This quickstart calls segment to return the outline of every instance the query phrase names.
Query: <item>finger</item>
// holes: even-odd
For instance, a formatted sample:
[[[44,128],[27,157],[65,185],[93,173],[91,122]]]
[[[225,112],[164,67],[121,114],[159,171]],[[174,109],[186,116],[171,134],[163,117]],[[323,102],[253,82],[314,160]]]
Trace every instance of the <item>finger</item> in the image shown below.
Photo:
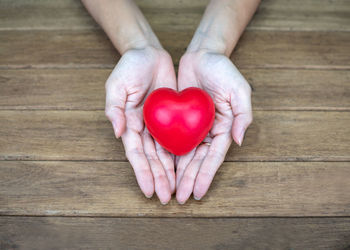
[[[116,138],[119,138],[124,132],[126,128],[126,120],[124,112],[125,105],[127,98],[127,94],[124,88],[118,88],[118,84],[117,80],[113,79],[108,79],[106,83],[106,98],[105,113],[108,118],[111,122],[113,126],[114,131]]]
[[[189,86],[195,87],[199,87],[199,83],[193,69],[192,63],[189,61],[191,60],[189,57],[185,56],[183,56],[180,61],[178,72],[178,90],[181,91],[186,88],[191,87]]]
[[[184,155],[180,156],[177,157],[176,172],[176,189],[178,189],[180,183],[184,172],[185,172],[186,167],[187,167],[193,158],[195,154],[196,150],[196,148]]]
[[[211,143],[210,147],[206,156],[200,168],[197,176],[195,182],[193,192],[194,198],[197,200],[201,199],[206,193],[209,188],[210,184],[211,184],[216,172],[223,162],[226,154],[232,142],[232,139],[230,133],[220,134],[215,136]]]
[[[141,137],[135,130],[129,129],[123,134],[122,138],[127,158],[132,166],[139,186],[142,191],[147,198],[153,197],[154,189],[154,182],[152,173],[148,162],[143,150]]]
[[[203,144],[198,147],[197,146],[196,152],[192,160],[187,167],[184,173],[178,188],[176,194],[177,201],[181,204],[184,204],[188,199],[193,191],[193,189],[196,177],[202,163],[208,151],[209,146],[205,144]]]
[[[169,182],[171,193],[172,195],[175,191],[175,177],[174,164],[174,160],[169,152],[166,151],[159,143],[155,142],[157,155],[163,166],[163,168],[164,168]]]
[[[171,191],[169,182],[166,174],[162,164],[160,161],[156,152],[155,146],[154,142],[149,133],[148,133],[146,129],[143,133],[143,142],[145,154],[151,168],[151,170],[153,174],[155,185],[155,190],[160,201],[163,205],[167,204],[171,198]]]
[[[184,155],[176,157],[176,188],[178,188],[179,184],[180,183],[186,168],[189,164],[193,158],[195,154],[196,150],[196,148]],[[212,139],[209,134],[204,139],[202,143],[210,143],[206,145],[209,145],[211,144]]]
[[[245,132],[248,127],[251,123],[253,118],[252,114],[251,99],[251,91],[248,83],[247,83],[231,96],[231,105],[234,117],[232,129],[232,136],[235,142],[240,146],[242,144]]]
[[[159,63],[159,64],[158,71],[153,80],[153,81],[156,85],[157,88],[164,87],[172,88],[173,89],[177,89],[176,82],[176,76],[174,66],[172,62],[171,56],[166,52],[160,52],[165,54],[164,55]]]

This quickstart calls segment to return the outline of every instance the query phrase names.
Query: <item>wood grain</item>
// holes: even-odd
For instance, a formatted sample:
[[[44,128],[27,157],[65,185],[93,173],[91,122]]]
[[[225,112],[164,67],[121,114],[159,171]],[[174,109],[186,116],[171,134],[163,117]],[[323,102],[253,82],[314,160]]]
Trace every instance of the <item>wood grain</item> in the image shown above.
[[[120,57],[102,30],[96,30],[94,31],[7,31],[1,32],[0,41],[0,67],[23,68],[34,67],[42,67],[46,68],[55,67],[59,67],[70,68],[78,66],[101,67],[113,67],[117,62]]]
[[[296,0],[292,1],[284,0],[263,0],[248,29],[291,30],[346,31],[350,31],[349,23],[350,21],[350,3],[346,0]],[[79,1],[70,0],[50,1],[2,0],[0,3],[0,30],[42,30],[65,29],[94,29],[98,27],[92,19]],[[136,0],[137,3],[152,26],[156,30],[193,30],[197,27],[208,1],[208,0],[185,1],[179,0],[168,0],[158,1],[146,0]]]
[[[43,109],[58,110],[62,109],[69,110],[104,110],[105,100],[105,91],[104,84],[110,73],[111,69],[28,69],[26,70],[0,70],[0,109]],[[328,70],[294,70],[272,69],[248,69],[240,71],[250,83],[253,89],[252,101],[254,110],[350,110],[350,71]]]
[[[115,140],[112,127],[102,111],[0,111],[0,160],[126,160],[121,140]],[[232,144],[226,157],[226,161],[349,161],[350,112],[315,112],[255,111],[254,116],[254,122],[248,130],[242,148]]]
[[[308,218],[304,219],[294,218],[281,218],[253,219],[249,218],[235,219],[228,218],[224,219],[203,219],[179,218],[175,219],[167,218],[98,218],[20,217],[0,217],[0,247],[5,250],[10,249],[135,249],[262,249],[296,249],[313,249],[317,250],[324,249],[344,250],[350,246],[350,218]]]
[[[26,70],[0,70],[0,109],[49,109],[54,110],[58,109],[81,110],[104,110],[105,102],[105,82],[112,70],[110,69],[61,69],[57,70],[45,69],[28,69]]]
[[[162,206],[155,194],[151,201],[144,197],[137,185],[132,168],[127,162],[73,162],[61,161],[57,162],[45,161],[0,161],[0,170],[2,174],[2,180],[0,184],[0,215],[88,216],[157,217],[225,217],[260,216],[350,216],[350,167],[349,162],[277,162],[255,163],[249,162],[225,163],[219,170],[207,195],[200,201],[196,201],[191,198],[185,205],[178,205],[174,197],[167,206]]]
[[[114,139],[112,128],[104,115],[104,81],[120,57],[107,38],[78,1],[70,0],[51,1],[47,0],[0,0],[0,230],[0,249],[79,249],[140,249],[146,247],[156,249],[350,249],[350,88],[350,2],[346,0],[264,0],[240,41],[231,58],[253,86],[254,122],[247,132],[243,147],[232,146],[207,195],[200,201],[190,200],[184,205],[178,205],[174,197],[167,206],[162,206],[156,196],[149,200],[143,196],[136,182],[132,168],[126,161],[121,141]],[[136,0],[166,49],[171,53],[176,67],[197,26],[208,0]]]
[[[262,31],[247,31],[242,36],[231,57],[238,67],[263,68],[306,68],[313,69],[317,68],[336,69],[348,69],[350,62],[350,33],[346,32],[336,32],[332,33],[328,32],[302,32]]]
[[[118,61],[119,55],[101,30],[92,31],[2,31],[0,38],[0,68],[4,69],[11,68],[95,68],[113,68]],[[232,57],[234,62],[240,69],[245,68],[287,68],[302,69],[306,68],[335,69],[350,69],[349,53],[350,49],[350,32],[303,32],[281,31],[246,31],[238,44]],[[180,31],[175,32],[163,31],[157,33],[165,48],[172,56],[176,66],[181,56],[184,52],[192,36],[192,32]]]
[[[295,0],[291,1],[287,0],[262,0],[258,10],[247,29],[284,30],[322,31],[350,31],[350,3],[346,0]]]

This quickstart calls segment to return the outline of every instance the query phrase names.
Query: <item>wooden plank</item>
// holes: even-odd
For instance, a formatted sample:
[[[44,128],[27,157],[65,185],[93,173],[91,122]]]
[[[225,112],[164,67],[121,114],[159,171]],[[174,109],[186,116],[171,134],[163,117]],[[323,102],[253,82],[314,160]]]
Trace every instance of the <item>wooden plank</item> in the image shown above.
[[[33,0],[26,1],[21,0],[17,1],[5,0],[1,0],[0,5],[0,30],[41,30],[64,29],[93,29],[99,27],[84,8],[80,0],[62,0],[58,1],[46,0],[37,1]]]
[[[167,218],[71,218],[49,217],[0,217],[0,246],[4,249],[124,249],[251,249],[318,249],[347,249],[350,244],[350,218],[265,218],[219,219]]]
[[[9,31],[1,32],[0,41],[0,67],[20,68],[37,67],[61,67],[70,68],[78,66],[82,67],[85,65],[91,67],[107,67],[113,67],[117,62],[120,56],[119,55],[102,30],[96,30],[94,31],[14,31]]]
[[[292,1],[284,0],[263,0],[254,18],[248,27],[250,29],[289,30],[350,31],[349,23],[350,21],[350,3],[346,0],[296,0]],[[0,3],[0,30],[41,30],[64,29],[93,29],[98,28],[96,24],[88,14],[80,2],[72,0],[48,1],[2,0]],[[193,30],[197,27],[208,1],[208,0],[185,1],[179,0],[165,0],[161,1],[147,0],[136,0],[138,4],[153,28],[157,30]]]
[[[0,109],[44,109],[93,110],[104,110],[105,100],[105,91],[104,84],[110,73],[111,69],[29,69],[27,70],[0,70]],[[242,72],[254,89],[252,101],[254,110],[350,110],[350,71],[328,70],[295,70],[273,69],[247,69]]]
[[[105,82],[111,72],[111,69],[61,69],[57,70],[45,69],[30,69],[26,70],[0,70],[0,109],[53,109],[104,110],[105,102]]]
[[[344,162],[248,162],[226,163],[220,168],[208,193],[200,202],[191,198],[185,205],[178,205],[174,197],[167,206],[162,206],[155,194],[151,201],[144,197],[137,185],[131,165],[125,162],[77,162],[61,161],[57,162],[47,161],[0,161],[0,168],[2,175],[2,180],[0,184],[0,215],[92,216],[183,217],[224,217],[257,216],[350,216],[350,162]]]
[[[260,5],[258,10],[247,29],[266,30],[292,30],[315,31],[350,31],[350,4],[348,0],[292,0],[294,1],[286,0],[263,0]]]
[[[80,1],[71,0],[49,1],[51,0],[41,1],[25,1],[21,0],[17,1],[5,0],[0,1],[0,30],[60,30],[64,29],[69,30],[94,29],[99,28],[83,6]],[[170,0],[164,1],[138,0],[137,3],[155,31],[156,30],[192,30],[196,28],[207,4],[208,0],[192,1],[174,1]]]
[[[113,133],[112,127],[102,111],[0,111],[0,160],[126,160],[121,140],[116,140]],[[242,148],[232,144],[226,157],[226,161],[349,161],[350,116],[350,112],[343,112],[257,111],[254,114],[254,122],[248,130]]]
[[[0,38],[0,68],[4,69],[11,68],[84,68],[112,68],[118,60],[118,54],[101,30],[93,31],[2,31]],[[350,32],[310,32],[270,31],[246,31],[242,37],[233,55],[234,62],[240,68],[289,68],[302,69],[306,68],[337,69],[350,69],[349,53],[350,49]],[[164,46],[171,54],[176,66],[192,36],[192,32],[180,31],[176,32],[164,31],[157,33]]]
[[[301,32],[263,31],[246,31],[243,35],[238,43],[232,56],[231,57],[238,67],[263,68],[308,68],[313,69],[317,68],[336,69],[349,69],[350,59],[349,55],[350,49],[350,33],[346,32]]]

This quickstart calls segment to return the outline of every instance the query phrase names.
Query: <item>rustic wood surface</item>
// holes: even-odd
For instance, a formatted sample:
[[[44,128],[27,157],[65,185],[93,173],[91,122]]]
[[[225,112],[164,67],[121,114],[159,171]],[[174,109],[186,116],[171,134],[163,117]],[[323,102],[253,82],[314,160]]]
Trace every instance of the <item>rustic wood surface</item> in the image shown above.
[[[243,147],[232,146],[207,195],[199,202],[191,199],[184,205],[178,205],[174,197],[167,206],[162,206],[156,198],[146,199],[138,188],[131,166],[126,161],[121,141],[114,138],[112,128],[104,115],[104,82],[120,57],[103,32],[92,19],[78,0],[0,0],[0,249],[239,249],[350,249],[350,2],[346,0],[264,0],[239,42],[231,58],[251,84],[253,91],[254,122],[247,132]],[[136,0],[164,46],[172,56],[176,67],[199,22],[208,0]]]
[[[254,18],[247,29],[278,30],[307,30],[305,31],[325,30],[350,31],[349,23],[350,19],[349,14],[350,8],[347,0],[295,0],[291,1],[287,0],[263,0]],[[80,1],[66,0],[55,1],[1,0],[0,17],[0,30],[22,30],[83,29],[99,28],[98,27],[81,5]],[[189,1],[179,0],[169,0],[165,1],[159,0],[136,0],[141,9],[152,26],[156,30],[188,30],[192,31],[197,27],[208,0],[193,0]]]
[[[68,30],[51,30],[49,31],[2,31],[0,38],[0,69],[39,68],[113,68],[118,60],[119,55],[102,30],[80,30],[76,31]],[[347,51],[350,51],[350,37],[349,32],[324,31],[316,32],[294,31],[253,31],[245,31],[232,56],[234,63],[240,68],[263,68],[322,69],[350,69],[350,60]],[[193,32],[187,31],[158,31],[157,35],[165,48],[172,55],[174,63],[178,65],[179,60],[191,39]]]
[[[0,135],[0,160],[126,160],[121,140],[114,137],[112,127],[102,111],[9,111],[1,110],[0,114],[1,118]],[[254,120],[246,133],[243,148],[233,144],[226,155],[226,161],[349,161],[350,112],[328,112],[320,111],[316,112],[298,111],[255,111]]]
[[[179,205],[174,198],[167,206],[161,205],[156,196],[149,200],[143,196],[137,185],[131,166],[125,162],[80,162],[60,161],[56,162],[38,161],[0,161],[0,169],[2,176],[2,181],[0,185],[0,197],[7,197],[0,200],[0,213],[4,215],[107,216],[130,217],[145,216],[160,217],[226,217],[261,216],[350,216],[350,186],[349,181],[350,171],[349,162],[330,163],[326,162],[266,162],[262,163],[254,162],[240,162],[226,163],[221,166],[207,195],[199,202],[191,198],[185,205]]]
[[[0,217],[0,248],[5,249],[130,249],[252,249],[275,249],[346,250],[350,243],[350,218],[344,218],[246,218],[217,218],[205,219],[179,218],[175,219],[167,218],[72,218],[46,217],[20,217]]]
[[[0,83],[2,88],[0,94],[0,110],[24,109],[39,110],[104,110],[105,102],[105,93],[104,84],[112,69],[27,69],[25,70],[0,70]],[[253,96],[252,101],[254,110],[350,110],[350,71],[334,70],[296,70],[274,69],[244,69],[240,72],[247,78],[253,89]]]

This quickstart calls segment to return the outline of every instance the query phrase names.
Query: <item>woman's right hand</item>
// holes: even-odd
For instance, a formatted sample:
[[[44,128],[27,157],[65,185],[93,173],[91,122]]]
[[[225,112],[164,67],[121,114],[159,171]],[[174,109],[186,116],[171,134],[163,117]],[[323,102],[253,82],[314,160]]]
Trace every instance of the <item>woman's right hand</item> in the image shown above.
[[[176,77],[171,57],[165,50],[148,46],[141,49],[131,49],[125,52],[110,75],[106,83],[106,106],[105,111],[106,115],[113,125],[114,133],[118,139],[121,135],[124,146],[126,155],[133,168],[139,185],[146,197],[150,198],[155,191],[162,204],[168,203],[171,198],[171,194],[175,191],[174,157],[154,141],[144,125],[142,111],[144,102],[149,93],[158,88],[165,87],[176,89]]]

